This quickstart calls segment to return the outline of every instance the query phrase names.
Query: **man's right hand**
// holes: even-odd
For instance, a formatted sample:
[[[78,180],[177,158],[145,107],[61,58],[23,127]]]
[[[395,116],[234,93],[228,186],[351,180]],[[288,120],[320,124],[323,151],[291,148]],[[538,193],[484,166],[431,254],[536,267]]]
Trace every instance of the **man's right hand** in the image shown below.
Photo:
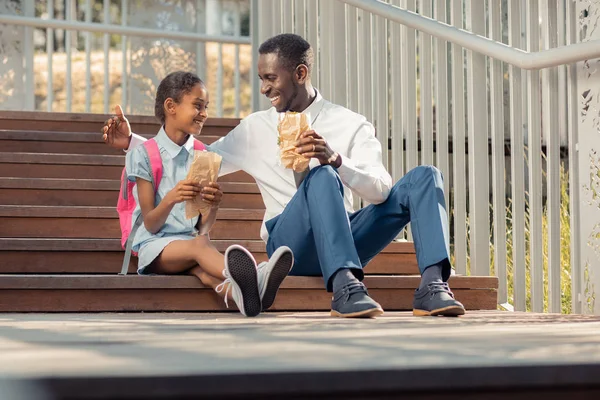
[[[128,149],[131,139],[131,129],[128,121],[125,117],[122,109],[120,105],[115,106],[115,115],[114,115],[106,121],[102,129],[103,139],[105,143],[114,148],[119,149]]]

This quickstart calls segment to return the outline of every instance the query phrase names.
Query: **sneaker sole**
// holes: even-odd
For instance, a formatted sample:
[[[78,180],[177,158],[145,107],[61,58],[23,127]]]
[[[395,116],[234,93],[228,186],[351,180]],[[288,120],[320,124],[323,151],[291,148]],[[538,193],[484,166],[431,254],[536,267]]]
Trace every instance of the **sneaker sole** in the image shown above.
[[[465,311],[462,307],[456,306],[449,306],[447,307],[441,308],[430,311],[417,309],[413,309],[413,316],[455,316],[464,315]]]
[[[258,287],[256,266],[254,260],[245,252],[239,249],[231,249],[227,254],[227,259],[228,267],[231,278],[238,286],[242,294],[243,304],[245,314],[249,317],[253,317],[259,314],[262,308]]]
[[[335,310],[331,310],[330,313],[331,317],[350,318],[374,318],[383,315],[384,313],[383,309],[379,308],[374,308],[352,313],[343,314]]]
[[[273,268],[268,278],[262,300],[262,310],[264,311],[270,308],[273,304],[280,286],[283,281],[288,275],[293,265],[294,260],[292,250],[286,250],[280,255]]]

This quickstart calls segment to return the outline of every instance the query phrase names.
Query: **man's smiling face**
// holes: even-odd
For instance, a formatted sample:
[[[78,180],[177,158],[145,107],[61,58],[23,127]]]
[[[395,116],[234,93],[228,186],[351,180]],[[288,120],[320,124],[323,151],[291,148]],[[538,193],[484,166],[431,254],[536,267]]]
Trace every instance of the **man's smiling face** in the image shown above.
[[[297,101],[299,86],[295,79],[293,71],[287,70],[276,53],[259,54],[258,67],[258,74],[261,81],[261,93],[268,97],[272,105],[276,108],[277,112],[294,111],[294,106]]]

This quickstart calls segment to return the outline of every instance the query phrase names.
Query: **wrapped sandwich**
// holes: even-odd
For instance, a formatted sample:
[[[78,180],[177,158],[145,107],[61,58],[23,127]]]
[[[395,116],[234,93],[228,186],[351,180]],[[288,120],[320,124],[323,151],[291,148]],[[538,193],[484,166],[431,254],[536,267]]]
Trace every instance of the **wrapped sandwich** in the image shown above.
[[[278,127],[279,136],[278,141],[280,152],[280,158],[281,164],[286,168],[292,169],[296,172],[300,172],[304,171],[308,168],[310,159],[296,152],[296,143],[299,139],[301,134],[311,129],[309,116],[305,114],[293,112],[286,112],[280,115]]]
[[[202,151],[194,151],[194,158],[187,176],[187,179],[199,182],[201,186],[206,186],[210,182],[216,182],[220,168],[222,157],[214,152]],[[185,204],[185,210],[186,218],[189,219],[193,218],[199,215],[205,215],[211,210],[211,205],[204,201],[201,194],[198,194],[194,200],[188,200]]]

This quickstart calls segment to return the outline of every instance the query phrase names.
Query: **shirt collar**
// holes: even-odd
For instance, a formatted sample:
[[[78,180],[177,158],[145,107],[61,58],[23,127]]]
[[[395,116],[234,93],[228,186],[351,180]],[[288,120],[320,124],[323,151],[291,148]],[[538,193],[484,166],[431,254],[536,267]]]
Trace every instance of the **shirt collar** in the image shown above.
[[[189,135],[188,139],[183,146],[180,146],[175,143],[169,138],[164,129],[164,126],[162,126],[159,131],[157,135],[155,140],[165,149],[171,158],[175,158],[181,151],[182,148],[185,148],[190,155],[194,146],[194,139],[193,135]]]
[[[312,103],[305,109],[302,113],[311,115],[310,116],[311,127],[317,118],[325,102],[319,91],[315,87],[316,96]]]

